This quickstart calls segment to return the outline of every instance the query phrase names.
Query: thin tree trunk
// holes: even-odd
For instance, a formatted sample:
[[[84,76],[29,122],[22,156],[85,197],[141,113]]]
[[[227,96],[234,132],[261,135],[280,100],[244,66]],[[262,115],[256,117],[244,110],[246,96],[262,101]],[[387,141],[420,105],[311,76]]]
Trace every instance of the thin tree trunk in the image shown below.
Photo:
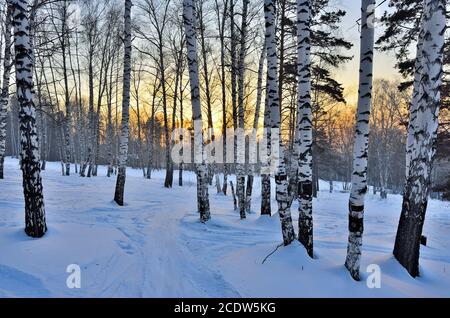
[[[68,74],[66,50],[66,41],[68,37],[67,33],[67,0],[65,0],[63,4],[63,9],[61,37],[60,41],[61,43],[62,62],[63,70],[64,85],[65,95],[65,111],[66,109],[65,124],[64,139],[65,145],[65,175],[70,177],[70,169],[72,154],[71,155],[72,141],[72,113],[71,108],[69,88],[68,79]]]
[[[280,27],[279,50],[279,70],[278,85],[280,108],[283,104],[283,93],[285,69],[285,56],[286,52],[285,48],[286,34],[286,9],[287,11],[286,4],[287,0],[279,0],[280,11],[280,15],[279,19],[280,23],[279,29]]]
[[[198,68],[197,51],[196,21],[195,8],[194,4],[192,0],[184,0],[183,3],[184,21],[188,53],[188,60],[191,88],[191,101],[192,105],[193,121],[198,127],[195,127],[194,131],[195,135],[195,148],[196,158],[201,159],[202,163],[196,163],[198,190],[197,196],[201,222],[207,222],[211,219],[210,210],[207,177],[208,171],[204,159],[202,120],[202,113],[200,99],[199,72]]]
[[[122,125],[120,145],[119,166],[115,195],[115,202],[120,206],[124,206],[124,196],[126,177],[126,168],[128,155],[129,139],[129,117],[130,95],[131,73],[131,58],[132,50],[131,27],[131,16],[132,0],[125,0],[125,10],[124,19],[125,23],[124,32],[124,66],[123,87],[122,110]]]
[[[80,175],[84,178],[86,176],[85,172],[89,164],[89,168],[88,172],[87,177],[91,177],[91,164],[93,155],[94,137],[95,124],[94,103],[94,80],[93,57],[93,51],[94,49],[92,44],[90,44],[88,68],[89,86],[89,99],[88,122],[88,141],[87,156],[86,160],[83,165]]]
[[[170,153],[171,138],[169,131],[168,107],[167,98],[167,88],[165,68],[165,61],[163,49],[163,38],[162,31],[159,31],[158,38],[159,59],[159,63],[161,79],[161,84],[163,100],[164,130],[165,144],[166,174],[164,185],[167,188],[173,188],[173,183],[172,160]]]
[[[205,38],[205,29],[206,27],[203,21],[203,1],[199,6],[199,10],[198,17],[199,15],[200,35],[201,51],[203,66],[203,75],[204,79],[205,95],[207,110],[208,132],[208,142],[215,142],[215,137],[216,139],[214,128],[212,109],[212,96],[210,88],[210,77],[209,72],[207,50],[208,50]],[[212,178],[216,173],[216,167],[215,163],[209,164],[209,180],[211,184]],[[222,192],[220,186],[218,188],[218,193]],[[217,185],[217,177],[216,179],[216,187]]]
[[[141,169],[143,173],[143,177],[146,178],[146,173],[144,164],[143,159],[143,154],[142,149],[143,145],[142,140],[141,114],[140,103],[140,88],[142,68],[142,64],[141,64],[138,71],[134,70],[133,72],[134,76],[134,82],[133,80],[136,106],[137,124],[138,132],[137,130],[138,136],[138,158],[139,168]]]
[[[241,28],[240,51],[238,71],[238,124],[242,134],[245,128],[244,92],[245,70],[246,45],[247,29],[248,25],[247,20],[249,0],[243,0],[242,24]],[[245,160],[245,147],[241,146],[238,150],[237,175],[237,191],[239,207],[241,219],[246,219],[245,180],[245,163],[239,161]]]
[[[148,156],[147,175],[147,179],[151,179],[152,177],[152,171],[154,167],[153,161],[154,141],[155,119],[155,115],[156,109],[155,111],[156,103],[156,96],[159,89],[159,86],[157,89],[156,85],[157,77],[155,79],[153,90],[152,102],[151,107],[151,113],[148,128],[148,137],[147,135],[148,143]]]
[[[360,268],[364,227],[364,210],[365,196],[368,191],[367,181],[368,159],[369,129],[369,124],[371,111],[372,93],[373,74],[374,26],[369,24],[374,14],[375,0],[362,0],[361,36],[360,73],[359,95],[355,139],[352,181],[352,187],[349,205],[349,242],[346,263],[346,267],[354,279],[360,281]]]
[[[114,136],[113,131],[112,108],[113,98],[113,80],[115,60],[115,55],[113,52],[112,56],[111,67],[109,77],[109,84],[107,96],[107,128],[106,132],[107,142],[107,158],[108,164],[107,175],[108,179],[113,173],[113,140]]]
[[[58,135],[59,140],[57,144],[58,144],[59,148],[59,154],[61,165],[61,170],[62,176],[65,176],[65,169],[64,156],[65,152],[64,133],[65,135],[64,128],[64,117],[60,109],[60,105],[58,91],[56,81],[55,73],[52,61],[52,57],[49,57],[49,67],[52,79],[53,88],[55,96],[56,102],[57,112],[57,125],[58,130],[59,137]]]
[[[235,23],[235,14],[234,10],[235,4],[234,0],[230,0],[230,23],[231,45],[230,43],[231,49],[231,84],[232,88],[231,90],[232,108],[234,129],[236,130],[238,127],[237,99],[237,73],[236,75],[237,69],[236,65],[237,63],[237,43],[235,31],[236,28]],[[234,149],[236,158],[236,136],[235,138],[235,145]]]
[[[270,216],[272,215],[271,202],[271,175],[270,171],[271,161],[267,162],[263,162],[261,173],[261,215]],[[264,117],[264,127],[263,142],[259,147],[266,147],[265,149],[267,157],[270,158],[271,156],[271,111],[270,106],[268,100],[268,92],[266,88],[265,106]],[[268,75],[266,80],[268,83]]]
[[[184,133],[183,135],[184,129],[184,93],[185,87],[183,84],[183,76],[181,76],[181,79],[179,84],[180,86],[180,127],[181,131],[180,138],[180,143],[184,144]],[[182,161],[179,165],[179,186],[183,188],[183,176],[184,162]],[[183,152],[185,151],[183,148]]]
[[[233,201],[234,205],[234,209],[236,212],[238,208],[238,204],[236,195],[234,185],[232,181],[230,181],[230,185],[232,192]]]
[[[77,29],[75,35],[75,48],[77,72],[76,73],[78,80],[79,85],[78,86],[78,98],[77,102],[78,106],[79,130],[80,140],[82,140],[83,144],[79,143],[80,149],[80,176],[82,173],[82,171],[85,160],[85,156],[86,150],[85,152],[86,141],[85,122],[83,106],[81,82],[81,71],[79,55],[79,39]],[[74,76],[75,79],[75,73]]]
[[[222,17],[220,17],[218,1],[216,0],[216,4],[218,20],[221,54],[220,52],[221,70],[221,79],[222,101],[222,133],[223,141],[224,175],[224,180],[222,192],[226,197],[227,194],[229,167],[228,163],[226,162],[227,154],[227,98],[226,75],[226,64],[225,60],[226,56],[225,35],[225,31],[227,18],[228,6],[228,0],[224,0],[224,5]]]
[[[263,84],[264,66],[266,59],[266,45],[264,44],[262,52],[260,58],[259,62],[258,75],[257,94],[257,98],[255,110],[255,115],[253,129],[254,127],[254,134],[258,130],[261,108],[263,92]],[[246,212],[249,213],[251,212],[251,206],[253,190],[254,176],[256,166],[250,163],[250,172],[248,176],[247,182],[246,197]],[[256,138],[251,141],[256,142]],[[253,157],[256,157],[256,154],[253,154]],[[250,148],[253,149],[253,147]]]
[[[111,58],[108,54],[107,50],[110,39],[111,33],[107,32],[105,41],[102,52],[102,57],[100,65],[100,74],[99,76],[100,80],[98,92],[97,106],[97,110],[95,114],[95,126],[94,133],[95,137],[94,154],[92,158],[90,170],[92,171],[92,176],[96,177],[99,174],[97,173],[98,167],[98,162],[100,154],[100,146],[101,114],[101,109],[102,105],[103,97],[105,93],[108,81],[108,70],[110,66]]]
[[[175,86],[173,100],[173,104],[172,127],[172,132],[175,130],[176,126],[177,107],[178,99],[178,93],[182,94],[181,90],[178,90],[183,86],[178,83],[182,82],[182,78],[183,46],[183,41],[181,41],[180,48],[179,52],[175,52],[176,68],[176,73]],[[173,185],[174,171],[174,164],[172,160],[171,164],[170,179]],[[176,139],[172,138],[171,147],[171,151],[175,144],[175,140]],[[182,163],[179,164],[182,166]]]
[[[11,22],[13,9],[11,5],[7,4],[7,10],[5,18],[5,37],[4,62],[3,69],[4,71],[3,76],[2,89],[0,99],[0,179],[4,179],[4,162],[6,147],[6,136],[7,114],[8,116],[7,108],[9,101],[9,90],[11,67],[11,42],[12,24]]]

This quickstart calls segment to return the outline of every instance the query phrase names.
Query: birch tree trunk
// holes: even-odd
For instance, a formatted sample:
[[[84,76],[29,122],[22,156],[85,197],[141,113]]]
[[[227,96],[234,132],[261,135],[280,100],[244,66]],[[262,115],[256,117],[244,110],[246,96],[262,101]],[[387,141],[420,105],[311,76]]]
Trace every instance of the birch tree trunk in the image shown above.
[[[278,62],[277,51],[276,28],[276,0],[265,0],[266,39],[267,43],[268,75],[267,89],[268,97],[268,104],[271,110],[272,128],[278,129],[280,150],[279,153],[279,158],[275,158],[279,163],[276,175],[277,193],[277,199],[282,228],[283,239],[286,246],[292,243],[295,239],[295,234],[289,205],[288,184],[286,167],[283,148],[280,118],[281,120],[278,80]]]
[[[156,104],[156,100],[157,94],[159,90],[159,85],[157,89],[158,76],[156,76],[153,85],[152,101],[151,105],[150,118],[148,125],[148,133],[147,137],[148,149],[148,156],[147,173],[146,177],[150,180],[152,177],[152,171],[154,167],[153,160],[154,142],[155,128]]]
[[[47,230],[41,173],[38,136],[36,126],[36,111],[33,99],[33,75],[32,71],[33,61],[31,45],[29,35],[30,27],[28,17],[28,0],[8,0],[13,9],[13,16],[15,51],[15,60],[16,78],[17,96],[20,106],[19,116],[21,139],[21,169],[23,173],[23,184],[25,203],[25,231],[28,236],[38,238],[44,236]]]
[[[4,179],[4,162],[6,147],[6,136],[7,114],[7,108],[9,100],[9,90],[11,67],[11,48],[12,8],[8,3],[5,19],[5,28],[4,26],[5,37],[4,62],[3,69],[4,71],[3,76],[2,89],[0,99],[0,179]]]
[[[241,28],[240,51],[239,63],[238,80],[238,123],[241,134],[245,127],[245,123],[244,119],[245,115],[244,106],[244,100],[245,60],[246,52],[247,22],[248,8],[249,0],[243,0],[242,24]],[[246,219],[246,202],[245,198],[246,194],[245,189],[245,163],[240,162],[238,161],[245,160],[245,147],[240,146],[238,150],[237,175],[237,192],[241,219]]]
[[[215,0],[216,7],[218,20],[219,32],[220,44],[221,80],[222,106],[222,120],[223,128],[222,126],[223,146],[224,170],[224,181],[223,185],[222,192],[227,197],[228,185],[229,164],[226,161],[227,156],[227,96],[226,73],[226,48],[225,39],[226,25],[228,9],[228,0],[224,0],[223,5],[224,5],[223,10],[222,16],[220,16],[220,12],[219,5],[217,0]]]
[[[234,13],[235,5],[235,0],[230,0],[230,13],[229,11],[230,19],[230,38],[231,36],[230,42],[231,76],[231,93],[233,121],[233,128],[236,130],[238,127],[238,122],[237,103],[238,105],[237,96],[237,43],[235,19],[235,11]],[[237,152],[236,154],[237,149],[236,144],[237,146],[237,139],[235,136],[234,141],[235,146],[234,151],[235,162],[236,162]]]
[[[90,43],[89,54],[88,70],[89,84],[89,99],[88,122],[87,155],[86,160],[83,164],[80,174],[82,178],[86,176],[85,172],[89,164],[88,177],[91,177],[91,165],[93,154],[94,138],[93,140],[94,134],[95,125],[94,102],[94,75],[93,58],[94,50],[93,45],[94,44]],[[93,42],[92,38],[90,41]]]
[[[270,167],[270,162],[263,162],[261,172],[261,215],[270,216],[272,215],[271,202],[271,176],[268,171]],[[265,150],[268,158],[270,158],[271,154],[271,111],[268,100],[268,92],[266,88],[265,106],[264,117],[264,124],[263,143],[259,146],[262,147],[266,146]],[[266,82],[268,82],[268,74],[267,76]]]
[[[197,23],[195,13],[195,9],[193,0],[183,0],[183,14],[186,36],[188,65],[191,88],[191,100],[192,106],[193,122],[201,125],[202,121],[202,112],[200,100],[200,93],[199,76],[197,52],[197,42],[196,29]],[[204,223],[211,220],[208,189],[208,170],[204,160],[203,137],[202,127],[198,127],[195,130],[195,141],[196,150],[195,148],[196,157],[201,157],[202,163],[196,164],[198,189],[197,197],[200,216],[200,221]]]
[[[261,109],[263,90],[263,84],[264,66],[266,59],[266,46],[265,43],[260,57],[259,63],[258,74],[257,94],[257,98],[255,110],[255,115],[253,128],[255,133],[258,129]],[[255,166],[250,163],[250,167],[249,174],[247,178],[246,201],[246,212],[249,213],[251,212],[251,206],[253,190],[254,176],[255,170]],[[252,155],[256,158],[256,153]],[[253,146],[249,148],[254,149]],[[257,141],[253,139],[253,142]]]
[[[69,85],[68,81],[67,52],[67,43],[69,35],[67,33],[68,13],[67,11],[68,7],[67,0],[62,4],[63,10],[62,17],[62,26],[60,43],[61,45],[62,61],[64,82],[65,100],[65,105],[66,113],[64,129],[65,155],[64,159],[65,163],[65,175],[70,177],[70,170],[72,154],[71,152],[72,142],[72,113],[70,99]]]
[[[361,37],[360,64],[360,76],[358,105],[353,164],[352,187],[349,204],[349,239],[346,263],[346,267],[354,279],[360,281],[360,267],[362,248],[362,240],[364,229],[364,210],[365,196],[368,191],[367,181],[368,161],[369,127],[372,97],[373,69],[374,31],[374,26],[370,24],[370,20],[374,16],[375,0],[362,0]]]
[[[412,156],[414,149],[414,134],[416,130],[416,122],[420,96],[421,98],[421,84],[423,68],[423,48],[425,32],[425,26],[424,17],[422,17],[421,25],[421,29],[418,36],[417,49],[415,63],[415,68],[413,88],[413,96],[410,109],[407,140],[406,159],[406,178],[407,180],[409,175],[410,169],[410,165],[412,160]]]
[[[414,130],[412,144],[408,144],[409,167],[403,201],[403,207],[396,239],[394,254],[397,260],[407,269],[411,276],[415,277],[419,275],[420,242],[426,215],[429,194],[431,187],[431,174],[435,155],[441,98],[441,88],[442,84],[444,39],[446,24],[446,4],[444,0],[425,0],[423,23],[423,44],[418,43],[422,52],[417,54],[421,57],[422,63],[418,62],[416,66],[416,71],[421,72],[419,85],[415,85],[414,102],[418,102],[414,123],[408,128]]]
[[[180,83],[179,81],[180,89],[180,101],[179,99],[180,107],[180,142],[183,146],[185,142],[183,132],[185,128],[184,119],[184,93],[186,86],[184,86],[183,81],[183,74],[182,74],[181,73]],[[184,163],[182,160],[179,165],[179,187],[183,187],[183,177]],[[180,59],[184,58],[180,55]],[[184,74],[184,69],[183,67],[183,72]],[[184,148],[182,151],[184,152]]]
[[[120,206],[124,206],[124,193],[126,178],[126,168],[128,155],[129,137],[129,117],[130,95],[131,73],[131,58],[132,50],[131,27],[131,16],[132,0],[125,0],[125,10],[124,19],[125,23],[124,30],[124,66],[123,87],[122,110],[122,125],[120,143],[119,164],[119,168],[115,193],[115,202]]]
[[[111,32],[107,32],[104,42],[102,52],[101,51],[102,56],[100,64],[100,68],[99,77],[100,81],[98,86],[97,103],[97,110],[95,115],[94,132],[94,150],[90,168],[89,169],[93,177],[98,177],[98,161],[100,154],[100,144],[101,122],[101,110],[103,98],[105,93],[108,81],[108,71],[111,62],[111,58],[107,51],[109,47],[110,42]]]
[[[198,7],[199,9],[198,15],[199,19],[200,40],[201,48],[201,53],[203,65],[203,73],[204,87],[207,110],[208,134],[208,143],[212,142],[213,143],[215,142],[216,136],[214,128],[212,106],[212,95],[210,81],[210,77],[208,63],[208,45],[206,41],[206,37],[205,32],[206,26],[204,22],[203,6],[205,5],[201,2]],[[208,169],[209,167],[209,181],[212,185],[212,180],[214,175],[216,175],[216,184],[218,195],[222,190],[218,183],[218,177],[216,169],[216,163],[210,163]]]
[[[313,136],[311,100],[311,59],[310,54],[311,50],[310,39],[311,7],[310,0],[297,0],[297,7],[298,23],[297,27],[298,43],[298,116],[297,146],[299,159],[298,167],[299,171],[298,178],[299,214],[299,240],[305,247],[309,256],[314,258],[313,243],[313,187],[312,154]]]
[[[107,97],[107,127],[106,131],[107,147],[107,157],[108,163],[107,175],[108,179],[113,173],[113,144],[114,134],[112,114],[113,92],[113,80],[115,60],[115,54],[113,51],[112,58],[112,63],[111,61],[112,66],[110,70],[109,79],[109,83]]]

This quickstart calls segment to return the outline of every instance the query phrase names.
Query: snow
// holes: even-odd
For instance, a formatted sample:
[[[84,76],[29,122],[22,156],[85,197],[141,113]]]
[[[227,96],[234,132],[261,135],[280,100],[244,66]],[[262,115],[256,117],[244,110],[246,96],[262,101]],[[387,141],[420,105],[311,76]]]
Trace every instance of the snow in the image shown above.
[[[152,180],[143,180],[141,171],[128,169],[126,189],[126,207],[120,208],[112,202],[116,179],[106,177],[106,167],[99,167],[99,177],[90,179],[75,176],[61,177],[60,163],[48,163],[43,176],[47,217],[49,232],[44,238],[36,240],[27,238],[23,231],[24,212],[21,175],[17,160],[7,158],[5,165],[5,180],[0,181],[0,297],[450,297],[450,202],[430,201],[425,231],[429,241],[429,247],[422,247],[420,279],[412,279],[392,257],[392,253],[401,205],[401,196],[390,196],[387,202],[368,194],[362,264],[363,282],[354,282],[344,268],[348,230],[348,193],[344,193],[340,184],[335,185],[336,193],[328,194],[328,184],[323,182],[319,198],[314,203],[316,259],[311,260],[299,243],[280,248],[262,264],[264,259],[282,243],[280,222],[277,215],[271,218],[261,217],[255,213],[242,222],[238,212],[233,211],[232,198],[216,195],[213,187],[210,191],[212,219],[206,226],[197,220],[195,174],[185,173],[185,188],[163,189],[164,172],[156,172]],[[365,269],[373,263],[381,267],[381,289],[369,289],[365,281],[369,276]],[[69,275],[66,270],[72,263],[81,267],[81,289],[69,289],[65,283]],[[260,202],[260,180],[256,178],[252,207],[257,212]],[[298,215],[295,204],[293,211],[296,226]]]

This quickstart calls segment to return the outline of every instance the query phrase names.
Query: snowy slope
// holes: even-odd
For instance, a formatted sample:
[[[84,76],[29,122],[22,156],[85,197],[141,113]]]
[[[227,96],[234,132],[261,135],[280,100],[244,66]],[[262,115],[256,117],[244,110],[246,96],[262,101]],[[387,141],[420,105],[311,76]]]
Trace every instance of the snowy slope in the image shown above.
[[[450,297],[450,203],[431,201],[425,230],[430,246],[422,248],[421,268],[423,276],[415,281],[391,257],[402,197],[391,196],[388,201],[381,201],[376,197],[368,196],[363,262],[363,272],[371,264],[380,265],[382,272],[382,289],[368,289],[365,281],[357,283],[352,280],[343,267],[346,251],[348,194],[321,192],[319,199],[315,201],[315,228],[316,260],[310,260],[298,244],[280,249],[262,264],[263,260],[281,243],[280,224],[276,215],[271,219],[252,214],[246,221],[240,221],[238,213],[233,211],[230,197],[217,196],[211,187],[212,221],[206,225],[200,224],[196,211],[194,174],[185,174],[186,187],[169,190],[162,188],[164,173],[156,173],[153,180],[143,180],[140,171],[129,170],[126,189],[126,206],[120,209],[112,201],[116,178],[107,179],[104,167],[100,169],[98,178],[84,179],[77,176],[61,177],[59,163],[49,163],[44,176],[45,196],[49,233],[45,238],[38,240],[28,239],[23,233],[23,203],[20,172],[17,160],[7,159],[5,170],[7,179],[0,182],[0,297],[318,297]],[[77,263],[82,269],[82,288],[78,290],[68,289],[66,267]],[[253,207],[256,212],[261,201],[259,196],[253,199]],[[259,194],[259,179],[254,193]]]

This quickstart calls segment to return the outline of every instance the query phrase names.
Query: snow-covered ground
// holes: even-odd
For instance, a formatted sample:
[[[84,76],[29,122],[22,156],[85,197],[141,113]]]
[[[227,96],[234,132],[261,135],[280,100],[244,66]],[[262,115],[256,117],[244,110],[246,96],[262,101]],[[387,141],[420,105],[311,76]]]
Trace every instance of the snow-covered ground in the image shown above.
[[[369,195],[367,201],[366,231],[364,240],[363,271],[372,263],[381,267],[381,289],[369,289],[365,281],[356,284],[343,268],[346,250],[348,193],[328,194],[325,182],[319,197],[315,202],[315,236],[316,260],[310,260],[299,244],[281,248],[262,264],[264,259],[281,243],[279,219],[276,215],[270,219],[253,214],[245,221],[240,221],[238,213],[233,211],[231,198],[216,195],[211,187],[212,221],[205,225],[199,223],[196,211],[195,178],[193,174],[185,174],[186,187],[167,190],[162,187],[164,174],[156,172],[153,180],[143,180],[140,171],[129,170],[126,188],[126,207],[120,208],[112,202],[115,180],[104,177],[105,169],[101,167],[98,178],[86,179],[77,176],[61,177],[59,163],[49,163],[47,170],[43,173],[46,208],[49,232],[43,239],[35,240],[27,238],[23,232],[24,208],[21,185],[21,175],[17,160],[6,159],[6,180],[0,181],[0,297],[439,297],[450,297],[450,202],[430,201],[425,233],[429,239],[429,246],[422,248],[421,267],[422,277],[414,280],[396,263],[391,254],[401,205],[401,197],[391,195],[386,202]],[[67,268],[71,263],[81,266],[81,289],[69,289],[66,284]],[[260,203],[259,179],[257,179],[253,207],[256,212]],[[297,223],[296,204],[293,215]]]

